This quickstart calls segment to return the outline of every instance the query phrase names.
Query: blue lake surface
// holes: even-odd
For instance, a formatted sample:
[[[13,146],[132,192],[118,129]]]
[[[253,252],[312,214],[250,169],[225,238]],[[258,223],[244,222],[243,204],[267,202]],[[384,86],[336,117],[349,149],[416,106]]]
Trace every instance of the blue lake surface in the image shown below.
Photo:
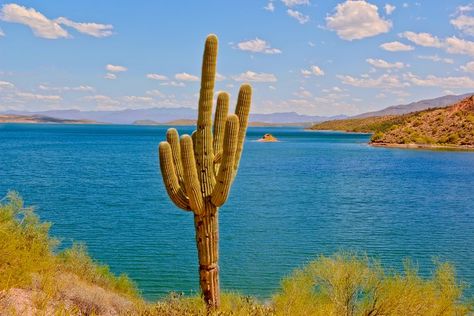
[[[462,152],[374,148],[366,145],[369,135],[323,132],[310,132],[295,128],[249,128],[239,172],[228,201],[220,211],[220,254],[221,282],[224,289],[267,298],[278,289],[281,278],[321,254],[331,254],[338,250],[357,250],[380,259],[384,265],[401,269],[405,258],[410,257],[417,263],[422,274],[429,275],[433,268],[433,259],[447,260],[455,264],[459,278],[474,285],[474,153]],[[156,299],[171,291],[193,292],[198,290],[198,274],[192,215],[173,206],[166,194],[158,167],[157,144],[165,138],[166,127],[87,125],[40,125],[0,124],[0,196],[10,190],[18,190],[28,205],[35,205],[41,218],[53,222],[52,233],[61,238],[64,246],[69,246],[72,241],[84,241],[93,257],[109,265],[115,273],[125,272],[136,282],[147,299]],[[269,131],[282,141],[275,143],[259,143],[254,141]],[[180,133],[191,133],[192,127],[179,127]],[[472,285],[467,294],[474,294]]]

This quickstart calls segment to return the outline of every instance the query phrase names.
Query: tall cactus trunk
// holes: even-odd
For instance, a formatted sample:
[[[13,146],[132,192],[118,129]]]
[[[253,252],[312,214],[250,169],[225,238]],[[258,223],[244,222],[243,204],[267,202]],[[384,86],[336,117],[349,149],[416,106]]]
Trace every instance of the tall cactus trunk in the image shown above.
[[[206,203],[206,213],[202,215],[195,214],[194,218],[199,264],[200,285],[203,297],[207,305],[213,308],[217,308],[220,304],[219,270],[218,264],[219,244],[218,214],[217,209],[212,203]]]
[[[176,129],[169,129],[167,133],[167,140],[160,143],[159,150],[160,167],[165,187],[170,198],[177,207],[194,213],[194,217],[199,264],[200,285],[203,297],[209,309],[217,309],[220,304],[219,274],[218,259],[218,208],[224,204],[228,197],[232,183],[236,175],[243,148],[251,103],[252,89],[250,85],[244,83],[240,88],[235,113],[228,116],[229,96],[226,92],[220,92],[217,98],[214,124],[212,124],[212,111],[217,55],[217,37],[210,34],[206,40],[203,59],[200,96],[199,100],[197,129],[191,136],[183,135],[180,139]]]

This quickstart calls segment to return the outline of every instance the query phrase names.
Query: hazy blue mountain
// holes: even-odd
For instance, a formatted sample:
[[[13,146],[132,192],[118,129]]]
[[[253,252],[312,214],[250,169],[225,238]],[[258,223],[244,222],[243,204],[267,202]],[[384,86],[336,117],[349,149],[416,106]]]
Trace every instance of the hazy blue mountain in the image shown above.
[[[375,116],[397,115],[404,114],[412,112],[421,111],[430,108],[436,108],[448,106],[474,94],[474,93],[468,93],[461,95],[448,95],[432,99],[427,99],[414,102],[407,104],[391,106],[381,110],[377,111],[364,113],[353,117],[354,118],[363,118]]]
[[[35,112],[17,111],[9,111],[8,114],[27,115],[41,115],[60,119],[81,120],[91,120],[104,123],[121,124],[131,124],[137,121],[152,121],[160,123],[164,123],[177,120],[191,120],[196,119],[197,113],[196,109],[182,107],[180,108],[159,108],[137,109],[130,109],[115,111],[91,111],[69,110],[55,110]],[[341,119],[347,117],[343,115],[330,117],[318,116],[302,115],[295,112],[287,112],[283,113],[259,114],[250,114],[250,122],[277,123],[301,123],[305,122],[314,123],[334,119]]]

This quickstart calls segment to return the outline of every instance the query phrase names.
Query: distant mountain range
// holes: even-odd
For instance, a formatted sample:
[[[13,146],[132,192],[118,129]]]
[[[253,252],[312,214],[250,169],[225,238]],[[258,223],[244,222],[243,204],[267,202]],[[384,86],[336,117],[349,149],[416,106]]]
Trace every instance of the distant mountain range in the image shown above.
[[[89,120],[103,123],[118,124],[134,124],[135,122],[144,123],[142,122],[158,123],[162,124],[178,120],[196,120],[196,109],[182,107],[180,108],[160,108],[138,109],[130,109],[114,111],[91,111],[69,110],[55,110],[35,112],[19,111],[10,111],[6,114],[27,115],[37,115],[51,117],[59,119],[76,120]],[[299,123],[314,123],[334,119],[341,119],[348,116],[342,115],[329,117],[319,116],[302,115],[295,112],[281,112],[283,113],[259,114],[251,114],[249,118],[250,122],[256,122],[272,124]]]
[[[357,115],[350,118],[364,118],[378,116],[398,115],[425,110],[431,108],[439,108],[448,106],[474,94],[474,93],[469,93],[461,95],[448,95],[432,99],[427,99],[414,102],[407,104],[391,106],[381,110],[377,111],[369,112]]]

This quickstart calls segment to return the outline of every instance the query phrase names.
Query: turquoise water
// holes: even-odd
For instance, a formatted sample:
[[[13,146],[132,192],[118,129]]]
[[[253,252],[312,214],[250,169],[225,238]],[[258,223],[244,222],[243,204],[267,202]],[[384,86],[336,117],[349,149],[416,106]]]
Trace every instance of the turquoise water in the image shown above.
[[[238,176],[232,188],[230,199],[220,211],[221,273],[223,288],[266,298],[278,288],[280,279],[293,269],[302,265],[321,253],[329,254],[341,249],[363,251],[382,260],[385,265],[401,268],[403,259],[409,256],[418,263],[421,273],[428,274],[433,267],[433,258],[453,261],[461,279],[474,285],[474,153],[374,148],[367,146],[368,135],[305,131],[295,128],[250,128]],[[155,299],[170,291],[192,292],[198,290],[198,280],[192,215],[174,207],[166,195],[159,172],[157,157],[157,144],[164,139],[165,127],[72,125],[0,125],[0,196],[12,189],[19,191],[27,203],[36,205],[41,218],[54,222],[52,234],[62,237],[63,245],[70,245],[72,240],[85,242],[94,257],[111,266],[113,272],[125,272],[136,281],[146,298]],[[282,140],[278,143],[259,143],[254,141],[268,131]],[[183,127],[180,132],[191,132],[191,128]]]

